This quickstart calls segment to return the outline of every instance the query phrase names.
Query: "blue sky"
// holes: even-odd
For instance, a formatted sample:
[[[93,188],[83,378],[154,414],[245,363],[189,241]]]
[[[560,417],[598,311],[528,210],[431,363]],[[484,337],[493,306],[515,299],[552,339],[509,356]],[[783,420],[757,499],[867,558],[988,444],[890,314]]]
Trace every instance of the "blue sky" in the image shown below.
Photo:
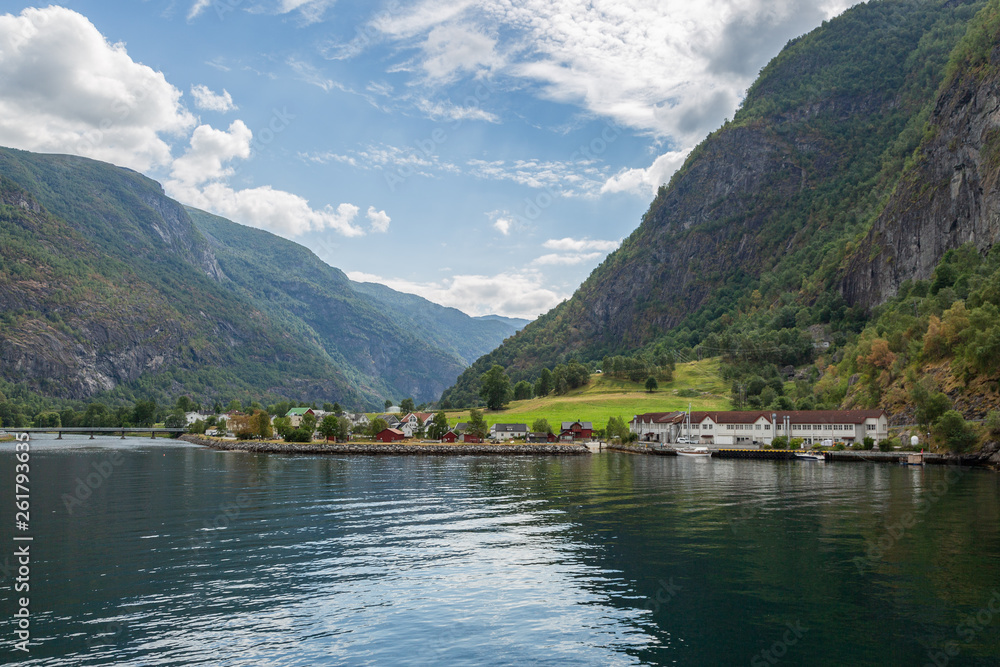
[[[731,115],[758,71],[787,41],[846,9],[851,0],[684,0],[436,0],[355,2],[344,0],[153,0],[112,3],[85,0],[41,7],[0,1],[0,144],[35,151],[79,154],[133,168],[158,180],[179,201],[294,239],[355,279],[377,281],[474,314],[534,317],[562,301],[637,226],[658,185],[667,181],[693,146]]]

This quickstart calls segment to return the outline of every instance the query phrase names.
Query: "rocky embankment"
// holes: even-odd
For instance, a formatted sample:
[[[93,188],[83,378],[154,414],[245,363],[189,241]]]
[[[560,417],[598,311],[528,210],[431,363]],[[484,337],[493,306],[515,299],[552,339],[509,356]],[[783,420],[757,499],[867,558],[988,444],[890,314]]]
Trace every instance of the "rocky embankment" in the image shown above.
[[[520,445],[491,445],[483,444],[461,445],[429,444],[379,444],[357,443],[334,444],[318,443],[293,443],[250,441],[235,441],[219,440],[191,435],[184,435],[179,438],[185,441],[219,450],[264,453],[299,454],[344,454],[367,455],[568,455],[579,455],[588,454],[589,450],[583,445],[526,444]]]

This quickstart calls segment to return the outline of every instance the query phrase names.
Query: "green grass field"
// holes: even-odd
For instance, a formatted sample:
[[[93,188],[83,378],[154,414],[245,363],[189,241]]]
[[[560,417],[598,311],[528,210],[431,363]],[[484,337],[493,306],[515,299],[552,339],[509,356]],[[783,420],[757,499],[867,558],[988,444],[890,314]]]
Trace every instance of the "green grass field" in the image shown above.
[[[628,422],[634,415],[649,412],[663,412],[687,409],[690,403],[692,410],[716,410],[729,409],[728,388],[719,376],[719,359],[709,359],[676,365],[673,382],[662,384],[656,392],[647,393],[641,383],[606,378],[598,374],[592,375],[590,384],[559,396],[551,395],[546,397],[514,402],[500,412],[485,411],[487,423],[526,423],[530,429],[533,420],[545,418],[555,430],[562,421],[591,421],[597,429],[605,427],[609,418],[620,415]],[[447,412],[449,425],[468,420],[469,410]],[[678,394],[685,391],[697,392],[697,396],[687,397]]]

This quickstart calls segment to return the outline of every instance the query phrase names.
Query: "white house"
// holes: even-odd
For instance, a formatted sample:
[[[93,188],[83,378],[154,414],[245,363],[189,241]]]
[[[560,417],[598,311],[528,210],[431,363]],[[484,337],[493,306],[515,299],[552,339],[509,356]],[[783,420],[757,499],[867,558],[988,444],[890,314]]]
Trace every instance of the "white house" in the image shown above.
[[[776,436],[785,436],[802,439],[807,446],[826,440],[850,444],[871,437],[878,443],[888,438],[888,417],[883,410],[819,410],[815,411],[742,411],[691,412],[689,418],[686,412],[650,413],[635,416],[630,423],[630,430],[638,435],[641,441],[667,443],[675,443],[683,437],[693,444],[723,446],[751,446],[765,444],[770,445]]]
[[[528,434],[528,429],[526,424],[498,424],[491,425],[490,432],[490,438],[498,440],[511,440],[517,438],[526,438]]]

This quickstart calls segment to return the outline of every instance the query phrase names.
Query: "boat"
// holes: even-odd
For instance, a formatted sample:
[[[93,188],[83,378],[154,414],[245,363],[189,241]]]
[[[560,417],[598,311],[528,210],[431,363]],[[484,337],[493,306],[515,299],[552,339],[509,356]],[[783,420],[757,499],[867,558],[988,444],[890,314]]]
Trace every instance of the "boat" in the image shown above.
[[[706,447],[683,447],[675,450],[678,456],[693,457],[711,457],[711,451]]]
[[[797,453],[794,455],[796,459],[804,461],[825,461],[825,457],[821,454],[805,453]]]

